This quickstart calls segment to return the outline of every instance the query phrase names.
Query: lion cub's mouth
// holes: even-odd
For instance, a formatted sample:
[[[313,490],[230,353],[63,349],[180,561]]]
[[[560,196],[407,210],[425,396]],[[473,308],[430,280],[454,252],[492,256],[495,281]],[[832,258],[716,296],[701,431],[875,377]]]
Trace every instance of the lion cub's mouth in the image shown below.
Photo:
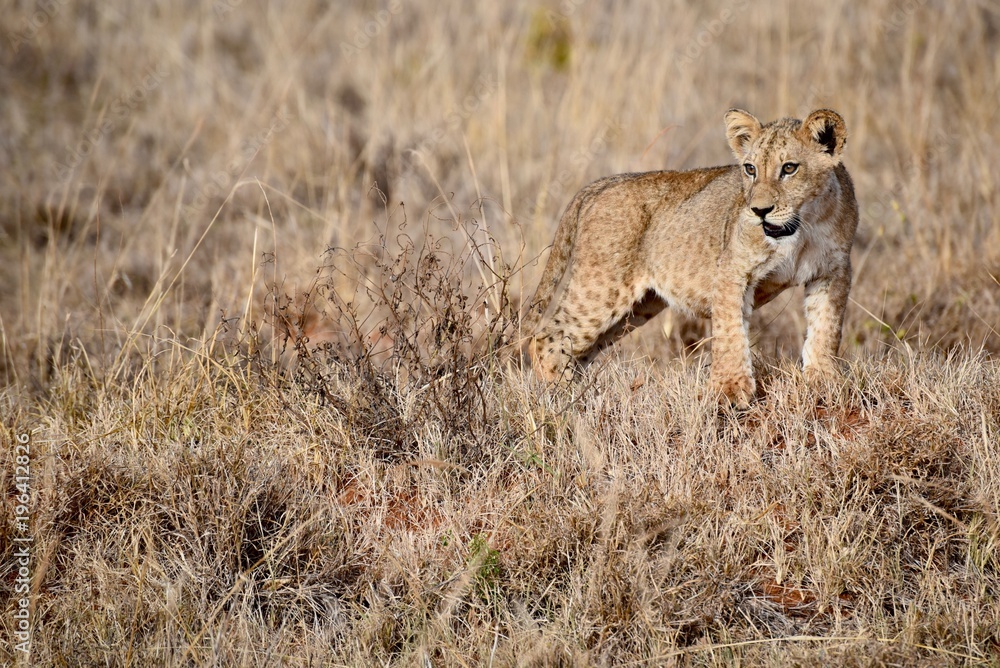
[[[779,238],[792,235],[799,229],[801,221],[797,216],[792,218],[789,222],[783,225],[778,225],[762,221],[762,226],[765,236],[772,238]]]

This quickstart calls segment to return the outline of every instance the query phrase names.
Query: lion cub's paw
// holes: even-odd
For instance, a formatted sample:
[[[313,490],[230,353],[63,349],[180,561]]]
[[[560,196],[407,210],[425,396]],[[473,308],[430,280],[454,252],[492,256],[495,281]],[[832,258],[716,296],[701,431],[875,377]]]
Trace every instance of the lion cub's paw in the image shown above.
[[[713,385],[721,404],[728,403],[740,410],[748,408],[756,393],[756,384],[753,378],[749,376],[738,377],[715,380]]]
[[[819,366],[811,366],[804,369],[803,374],[809,390],[823,400],[829,400],[836,396],[836,388],[843,379],[843,374],[839,368],[834,364]]]
[[[805,368],[803,372],[806,382],[811,388],[822,388],[831,384],[835,384],[842,380],[843,374],[836,364],[828,364],[824,365],[813,365]]]

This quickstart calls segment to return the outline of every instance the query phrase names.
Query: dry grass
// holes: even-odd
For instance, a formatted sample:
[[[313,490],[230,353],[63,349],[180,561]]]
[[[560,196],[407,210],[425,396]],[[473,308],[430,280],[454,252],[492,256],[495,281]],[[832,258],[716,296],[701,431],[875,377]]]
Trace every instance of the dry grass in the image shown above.
[[[217,0],[200,4],[54,2],[5,6],[0,71],[0,411],[6,434],[31,433],[32,665],[1000,665],[1000,180],[993,168],[1000,131],[1000,13],[987,2],[755,3],[631,4],[578,1],[483,6],[401,0],[352,8]],[[794,363],[805,327],[795,293],[754,316],[762,400],[743,414],[720,413],[704,397],[703,323],[677,323],[669,339],[655,321],[602,359],[571,388],[542,388],[514,363],[520,304],[535,281],[560,208],[584,182],[611,172],[729,162],[720,115],[736,105],[767,119],[827,106],[844,113],[851,134],[846,155],[863,207],[845,335],[846,383],[824,402],[806,392]],[[0,474],[0,663],[25,661],[15,649],[15,450],[4,446]]]

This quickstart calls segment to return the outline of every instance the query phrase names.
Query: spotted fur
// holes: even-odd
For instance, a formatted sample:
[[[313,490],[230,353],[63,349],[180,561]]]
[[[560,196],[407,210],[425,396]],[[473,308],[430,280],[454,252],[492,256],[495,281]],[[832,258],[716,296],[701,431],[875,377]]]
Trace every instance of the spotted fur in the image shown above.
[[[681,172],[663,171],[608,176],[585,187],[571,201],[559,223],[553,246],[526,321],[533,335],[529,348],[537,374],[548,380],[562,379],[575,363],[588,363],[599,351],[669,306],[713,321],[712,386],[719,396],[738,406],[747,406],[756,393],[749,346],[748,319],[752,311],[793,285],[804,284],[807,331],[802,356],[807,380],[839,374],[836,358],[851,279],[850,252],[859,216],[851,178],[840,160],[847,136],[844,121],[835,111],[816,110],[803,121],[786,118],[763,125],[746,111],[733,109],[725,115],[726,136],[739,164]]]

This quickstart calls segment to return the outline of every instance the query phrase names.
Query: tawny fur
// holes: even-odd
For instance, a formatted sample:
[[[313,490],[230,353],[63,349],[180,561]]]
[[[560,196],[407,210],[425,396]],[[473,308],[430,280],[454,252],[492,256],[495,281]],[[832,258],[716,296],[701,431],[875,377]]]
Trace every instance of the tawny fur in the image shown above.
[[[847,136],[843,119],[830,109],[813,112],[805,120],[783,119],[763,125],[749,113],[734,109],[725,115],[727,138],[739,164],[684,172],[661,171],[605,177],[585,187],[572,200],[559,223],[552,249],[526,321],[533,338],[530,345],[535,371],[546,380],[560,379],[577,362],[588,363],[599,351],[669,306],[713,321],[711,384],[718,395],[738,406],[747,406],[756,393],[748,333],[749,314],[791,286],[804,284],[807,331],[802,353],[805,374],[809,381],[838,375],[837,357],[851,277],[850,253],[859,216],[851,178],[840,160]]]

